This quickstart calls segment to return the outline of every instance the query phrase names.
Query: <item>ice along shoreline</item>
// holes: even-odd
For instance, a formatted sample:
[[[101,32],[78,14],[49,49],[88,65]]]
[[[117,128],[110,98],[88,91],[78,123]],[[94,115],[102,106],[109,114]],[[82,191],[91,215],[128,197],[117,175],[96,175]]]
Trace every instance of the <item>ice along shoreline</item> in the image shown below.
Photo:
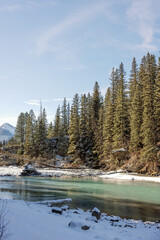
[[[82,178],[86,177],[90,177],[102,179],[109,179],[127,181],[136,181],[149,182],[160,183],[160,176],[153,177],[149,176],[145,176],[139,175],[135,173],[125,173],[121,170],[109,172],[104,171],[100,170],[86,169],[56,169],[42,168],[40,169],[36,169],[42,174],[38,176],[41,177],[82,177]],[[23,170],[23,167],[9,166],[10,167],[3,166],[5,167],[0,167],[0,176],[19,176]]]

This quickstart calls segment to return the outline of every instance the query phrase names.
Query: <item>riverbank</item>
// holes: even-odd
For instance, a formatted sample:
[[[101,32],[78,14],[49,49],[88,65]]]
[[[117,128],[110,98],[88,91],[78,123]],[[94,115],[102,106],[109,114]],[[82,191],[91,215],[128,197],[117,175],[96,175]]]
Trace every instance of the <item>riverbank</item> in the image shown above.
[[[101,240],[133,240],[137,239],[142,240],[159,240],[160,234],[160,223],[146,222],[139,221],[122,219],[119,217],[113,216],[109,216],[106,214],[101,214],[100,220],[95,220],[95,217],[91,217],[91,211],[86,211],[86,212],[81,209],[70,209],[62,212],[62,214],[52,213],[52,208],[47,205],[30,202],[19,201],[15,200],[5,200],[8,212],[7,213],[6,218],[9,222],[8,228],[9,236],[8,240],[29,240],[27,239],[36,240],[50,240],[54,239],[59,240],[65,239],[66,240],[74,239],[79,240],[83,239],[88,240],[98,239]],[[0,208],[2,204],[2,200],[0,200]]]
[[[156,177],[145,176],[139,175],[135,173],[125,173],[121,170],[114,172],[115,171],[110,172],[106,172],[101,170],[85,169],[54,169],[42,168],[40,169],[36,169],[42,174],[39,176],[46,177],[94,177],[102,179],[109,179],[127,181],[136,181],[151,182],[155,182],[160,183],[160,176]],[[0,167],[0,176],[19,176],[23,169],[23,167],[20,167],[10,166],[8,167]]]

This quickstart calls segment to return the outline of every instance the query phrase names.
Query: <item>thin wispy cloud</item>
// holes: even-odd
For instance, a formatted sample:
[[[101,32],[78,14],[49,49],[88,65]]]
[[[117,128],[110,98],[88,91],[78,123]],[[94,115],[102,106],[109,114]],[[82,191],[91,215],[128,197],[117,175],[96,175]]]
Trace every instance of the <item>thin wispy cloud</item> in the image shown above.
[[[100,2],[102,3],[95,4],[91,6],[88,6],[88,8],[82,9],[75,14],[71,16],[70,16],[56,25],[50,28],[45,32],[43,34],[39,39],[37,43],[37,45],[38,53],[41,54],[47,51],[56,51],[56,48],[53,48],[53,44],[51,47],[50,43],[52,40],[67,33],[72,29],[76,27],[76,28],[81,24],[85,22],[90,19],[96,15],[102,13],[100,12],[105,10],[108,5],[108,4],[104,2]]]
[[[49,100],[44,100],[46,99],[42,100],[31,100],[25,101],[26,104],[36,106],[40,106],[41,102],[44,103],[45,102],[49,102]]]
[[[14,4],[12,5],[5,5],[0,7],[0,11],[3,12],[3,11],[6,12],[14,12],[22,9],[22,6],[19,4]]]
[[[127,15],[130,21],[131,25],[131,29],[138,33],[142,40],[142,44],[135,46],[137,48],[141,48],[145,50],[155,51],[157,50],[157,46],[154,44],[153,43],[154,37],[156,30],[156,26],[155,26],[157,18],[158,19],[160,19],[159,12],[154,10],[157,8],[160,10],[160,5],[159,1],[155,0],[156,1],[146,0],[135,0],[133,1],[132,1],[131,5],[127,11]]]
[[[55,98],[51,100],[55,102],[61,101],[64,101],[64,98]],[[71,98],[66,98],[66,101],[71,101],[73,99]]]

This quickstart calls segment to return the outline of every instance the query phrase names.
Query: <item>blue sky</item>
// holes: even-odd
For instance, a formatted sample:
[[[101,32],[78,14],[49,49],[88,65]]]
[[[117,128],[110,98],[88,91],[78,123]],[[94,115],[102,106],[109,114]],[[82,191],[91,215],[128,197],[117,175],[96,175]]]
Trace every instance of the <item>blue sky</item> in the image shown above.
[[[124,64],[125,70],[129,73],[133,57],[135,56],[139,64],[141,57],[149,51],[159,57],[160,35],[160,0],[64,0],[0,0],[0,85],[1,89],[0,94],[0,124],[8,122],[16,126],[16,120],[20,112],[24,112],[33,109],[38,115],[40,98],[46,109],[49,121],[53,120],[58,104],[62,104],[62,99],[65,97],[70,101],[76,93],[80,94],[92,91],[95,81],[98,81],[103,95],[110,83],[109,77],[112,67],[119,67],[121,60]]]

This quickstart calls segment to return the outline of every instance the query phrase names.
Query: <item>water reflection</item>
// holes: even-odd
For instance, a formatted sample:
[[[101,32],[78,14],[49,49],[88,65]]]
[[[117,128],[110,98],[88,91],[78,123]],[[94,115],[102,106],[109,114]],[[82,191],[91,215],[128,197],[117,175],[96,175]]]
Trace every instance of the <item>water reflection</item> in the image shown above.
[[[21,199],[29,201],[46,200],[56,199],[61,198],[73,198],[72,207],[79,207],[85,209],[90,209],[96,206],[102,211],[107,213],[110,215],[117,215],[122,217],[154,221],[160,219],[160,185],[153,183],[121,182],[117,182],[109,180],[102,181],[93,179],[75,179],[68,178],[62,179],[48,178],[26,177],[0,177],[0,191],[4,193],[5,198],[17,199]]]

